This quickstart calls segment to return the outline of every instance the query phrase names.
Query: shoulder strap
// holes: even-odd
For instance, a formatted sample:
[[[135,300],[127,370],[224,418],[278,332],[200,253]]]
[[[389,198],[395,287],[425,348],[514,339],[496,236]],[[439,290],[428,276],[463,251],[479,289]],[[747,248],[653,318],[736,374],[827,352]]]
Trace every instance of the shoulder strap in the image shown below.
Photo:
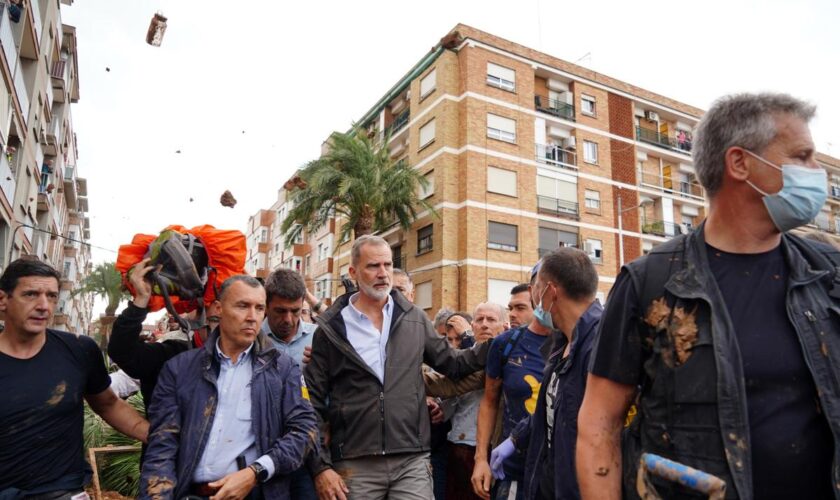
[[[501,364],[502,366],[506,365],[511,353],[518,343],[522,336],[524,332],[525,328],[518,328],[509,336],[506,342],[502,348],[501,357]]]

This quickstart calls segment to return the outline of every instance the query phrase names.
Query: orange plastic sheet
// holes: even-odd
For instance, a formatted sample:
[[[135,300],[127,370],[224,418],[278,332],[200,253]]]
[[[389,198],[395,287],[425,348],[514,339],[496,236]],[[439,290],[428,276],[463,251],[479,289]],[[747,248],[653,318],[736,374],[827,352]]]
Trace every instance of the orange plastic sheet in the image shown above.
[[[243,233],[237,230],[221,230],[209,225],[202,225],[188,229],[179,225],[171,225],[163,230],[173,230],[183,234],[191,234],[200,240],[205,247],[208,257],[209,266],[214,269],[209,271],[209,280],[204,297],[204,306],[209,306],[215,299],[215,290],[229,277],[245,273],[244,267],[246,255],[246,239]],[[159,235],[136,234],[130,244],[120,246],[115,268],[122,274],[124,283],[134,296],[134,291],[128,280],[128,270],[143,259],[150,245]],[[188,312],[197,308],[195,301],[182,301],[176,296],[171,297],[174,308],[179,314]],[[150,311],[157,311],[165,308],[163,297],[155,295],[151,299],[148,307]]]

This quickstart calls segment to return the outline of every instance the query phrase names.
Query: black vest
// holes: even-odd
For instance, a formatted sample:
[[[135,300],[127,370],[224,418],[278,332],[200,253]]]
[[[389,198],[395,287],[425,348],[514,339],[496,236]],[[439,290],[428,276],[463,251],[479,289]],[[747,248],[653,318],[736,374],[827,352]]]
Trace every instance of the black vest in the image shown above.
[[[622,446],[624,498],[637,498],[636,477],[641,452],[654,453],[719,477],[727,483],[727,498],[753,499],[749,425],[739,346],[726,308],[708,264],[702,226],[691,234],[677,237],[655,248],[649,255],[625,266],[637,291],[640,317],[637,322],[643,349],[644,371],[637,402],[638,414],[624,433]],[[788,306],[793,315],[791,319],[804,346],[804,354],[814,368],[812,374],[818,387],[833,390],[822,390],[821,399],[837,443],[840,431],[840,386],[837,382],[840,357],[829,359],[821,355],[820,332],[831,331],[831,344],[840,352],[840,316],[830,317],[829,312],[840,300],[840,253],[827,245],[806,241],[794,236],[783,235],[782,244],[790,269],[791,289]],[[653,480],[662,497],[685,497],[685,490]],[[834,483],[838,486],[838,450],[835,446]],[[811,321],[818,311],[825,321]]]

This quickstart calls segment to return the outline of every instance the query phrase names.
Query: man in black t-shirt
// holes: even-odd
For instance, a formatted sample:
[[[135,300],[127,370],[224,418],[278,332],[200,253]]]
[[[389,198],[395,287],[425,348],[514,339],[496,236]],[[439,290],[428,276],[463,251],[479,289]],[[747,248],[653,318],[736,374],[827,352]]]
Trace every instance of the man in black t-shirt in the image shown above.
[[[110,382],[102,355],[94,341],[89,338],[47,328],[58,299],[60,274],[47,264],[38,261],[18,260],[11,263],[0,278],[0,309],[5,315],[5,328],[0,335],[0,463],[0,500],[14,500],[32,496],[54,500],[71,498],[82,491],[90,476],[90,469],[83,455],[83,399],[108,423],[121,432],[145,442],[148,432],[148,422],[109,388]]]
[[[786,499],[791,498],[840,498],[838,449],[832,436],[840,434],[840,356],[840,319],[832,312],[840,306],[840,279],[835,277],[833,261],[840,262],[840,254],[828,246],[810,243],[786,232],[813,220],[826,201],[827,173],[819,166],[808,126],[816,108],[782,93],[729,96],[715,103],[699,123],[693,146],[694,168],[711,201],[707,219],[694,233],[674,238],[623,268],[613,288],[600,324],[598,343],[593,351],[588,385],[578,419],[577,473],[583,499],[637,498],[636,472],[642,452],[660,455],[719,477],[726,482],[726,498]],[[690,498],[698,493],[653,476],[650,481],[663,498]],[[627,412],[637,393],[637,414],[621,436]]]

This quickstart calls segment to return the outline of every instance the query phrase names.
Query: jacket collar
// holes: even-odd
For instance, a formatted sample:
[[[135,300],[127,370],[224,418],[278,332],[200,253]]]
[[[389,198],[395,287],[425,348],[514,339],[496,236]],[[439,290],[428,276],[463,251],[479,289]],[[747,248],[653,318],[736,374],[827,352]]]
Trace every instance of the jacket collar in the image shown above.
[[[334,332],[346,340],[346,330],[341,313],[342,309],[349,306],[350,297],[357,292],[346,293],[337,298],[333,305],[324,313],[315,318],[316,323],[321,327],[325,327]],[[395,290],[392,290],[390,295],[394,306],[392,313],[391,332],[402,315],[403,315],[414,306],[402,294]]]
[[[666,289],[679,296],[686,298],[708,298],[708,291],[714,289],[711,285],[716,285],[710,268],[705,238],[705,220],[695,231],[686,236],[683,245],[684,256],[673,256],[683,260],[683,266],[681,270],[673,274],[666,285]],[[780,243],[790,275],[790,283],[795,284],[803,284],[812,282],[826,275],[828,271],[814,269],[795,243],[792,236],[788,234],[783,234]]]
[[[566,363],[564,371],[573,364],[576,353],[587,341],[594,333],[600,321],[603,311],[603,307],[598,299],[595,299],[585,312],[580,317],[573,330],[568,362]],[[562,356],[562,353],[565,348],[565,342],[559,342],[560,346],[552,352],[551,357]],[[562,335],[562,333],[554,332],[553,335]]]
[[[260,331],[257,336],[251,351],[255,363],[259,362],[263,364],[267,363],[270,359],[274,358],[278,353],[273,344],[266,334]],[[204,350],[203,354],[208,364],[217,358],[215,352],[216,344],[220,336],[219,326],[210,333],[202,348]]]

